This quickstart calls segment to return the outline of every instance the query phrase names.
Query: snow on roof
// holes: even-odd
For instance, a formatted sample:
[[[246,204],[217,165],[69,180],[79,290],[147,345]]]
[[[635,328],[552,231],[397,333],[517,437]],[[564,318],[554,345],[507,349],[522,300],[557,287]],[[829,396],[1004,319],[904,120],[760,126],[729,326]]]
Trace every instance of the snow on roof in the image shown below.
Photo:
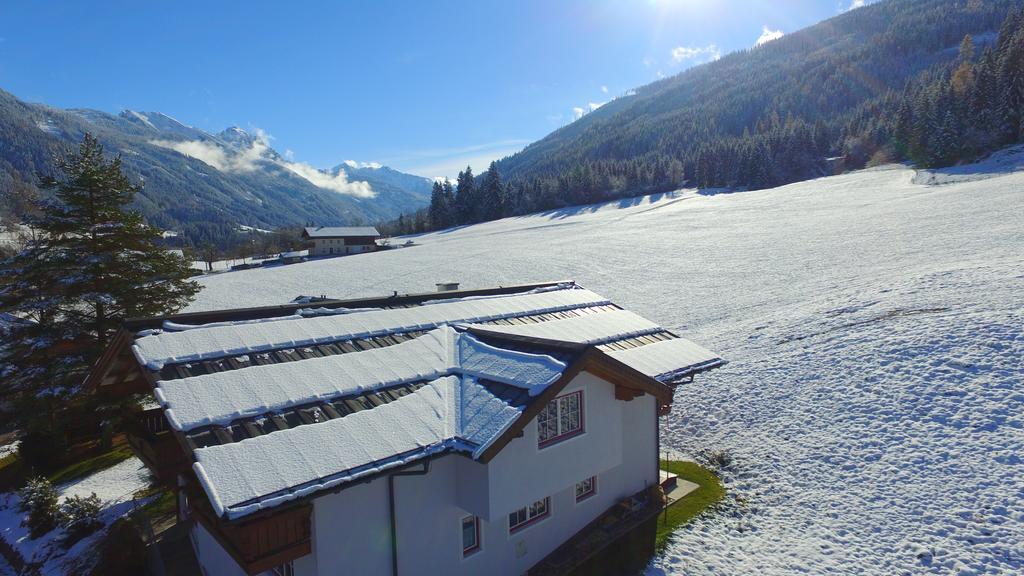
[[[675,379],[689,375],[695,371],[720,365],[726,362],[716,354],[684,338],[675,338],[625,350],[615,350],[608,352],[615,359],[647,375],[664,382],[669,382]]]
[[[562,376],[572,355],[559,346],[549,354],[522,351],[503,335],[593,345],[629,340],[633,349],[608,352],[614,357],[644,373],[665,380],[722,363],[720,358],[699,346],[666,333],[659,325],[612,305],[606,298],[568,283],[518,293],[431,300],[407,307],[300,310],[287,316],[192,325],[165,322],[162,330],[139,332],[132,348],[139,362],[156,372],[173,363],[179,366],[162,372],[154,392],[172,428],[187,433],[195,459],[194,468],[217,513],[234,518],[442,451],[459,450],[476,459],[520,417],[530,402]],[[345,402],[369,393],[389,400],[360,409],[300,423],[210,442],[190,439],[213,435],[207,427],[241,430],[265,417]],[[236,360],[194,366],[182,363],[226,356]]]
[[[379,237],[380,234],[376,228],[371,226],[363,227],[306,227],[304,230],[305,234],[311,238],[361,237]]]
[[[522,412],[493,396],[473,379],[448,376],[433,381],[411,394],[379,407],[315,425],[304,426],[228,444],[197,449],[194,468],[217,514],[235,518],[423,457],[450,448],[478,454],[514,422]]]
[[[594,313],[572,318],[552,320],[538,323],[514,325],[483,325],[477,327],[490,332],[583,344],[597,344],[664,331],[660,326],[640,316],[625,310],[614,310],[605,312]]]
[[[215,424],[225,425],[235,419],[263,414],[317,401],[326,401],[345,395],[419,381],[432,380],[449,373],[463,373],[523,388],[535,395],[557,379],[566,365],[549,356],[506,350],[485,344],[468,334],[461,334],[449,327],[443,327],[411,340],[391,346],[354,353],[335,355],[270,365],[256,365],[234,370],[158,382],[155,395],[164,407],[168,421],[174,429],[187,431],[200,426]]]
[[[250,353],[280,348],[297,347],[354,338],[362,338],[402,332],[431,329],[441,325],[462,322],[480,322],[528,314],[537,314],[607,304],[608,300],[588,290],[572,288],[502,296],[445,300],[407,308],[370,310],[309,318],[287,317],[236,325],[219,325],[179,332],[168,332],[144,336],[135,341],[133,351],[139,361],[151,370],[160,370],[165,364],[185,362]]]

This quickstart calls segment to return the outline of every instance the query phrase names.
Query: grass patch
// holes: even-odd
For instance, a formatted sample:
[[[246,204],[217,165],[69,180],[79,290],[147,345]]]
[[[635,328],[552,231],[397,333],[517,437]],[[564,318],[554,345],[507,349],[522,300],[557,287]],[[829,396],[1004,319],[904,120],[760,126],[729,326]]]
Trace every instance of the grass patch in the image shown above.
[[[13,452],[0,459],[0,492],[7,492],[15,490],[20,484],[24,477],[24,466],[17,452]]]
[[[661,551],[668,542],[673,532],[680,526],[686,523],[723,499],[725,495],[725,489],[719,478],[710,470],[705,468],[694,462],[684,461],[672,461],[662,460],[660,464],[661,468],[677,475],[679,479],[697,483],[700,487],[667,508],[667,511],[658,516],[657,523],[656,548]]]
[[[161,488],[148,494],[150,496],[155,495],[155,498],[143,506],[143,509],[150,518],[155,520],[169,516],[175,516],[177,513],[177,502],[174,491]]]
[[[106,452],[77,461],[60,468],[51,473],[47,474],[48,479],[56,485],[68,482],[94,473],[101,470],[108,468],[133,456],[131,449],[127,445],[123,444]]]

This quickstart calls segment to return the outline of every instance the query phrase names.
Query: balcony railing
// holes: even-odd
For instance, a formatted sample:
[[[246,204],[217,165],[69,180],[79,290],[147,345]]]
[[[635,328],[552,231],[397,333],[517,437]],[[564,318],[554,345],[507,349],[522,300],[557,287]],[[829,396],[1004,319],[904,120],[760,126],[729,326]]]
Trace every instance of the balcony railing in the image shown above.
[[[126,418],[126,434],[129,444],[138,457],[142,460],[159,481],[171,487],[177,486],[177,475],[189,469],[190,463],[188,457],[168,424],[161,408],[155,408],[135,413]]]

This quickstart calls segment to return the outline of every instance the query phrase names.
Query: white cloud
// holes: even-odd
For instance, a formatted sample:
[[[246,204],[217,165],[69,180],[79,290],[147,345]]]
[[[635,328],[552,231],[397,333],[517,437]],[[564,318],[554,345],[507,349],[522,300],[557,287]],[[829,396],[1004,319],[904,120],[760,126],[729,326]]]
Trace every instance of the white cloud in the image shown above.
[[[603,85],[600,88],[602,92],[603,93],[607,94],[608,92],[609,91],[607,86]]]
[[[862,7],[866,4],[865,0],[852,0],[851,4],[850,5],[847,9],[847,11]]]
[[[362,162],[351,160],[345,160],[343,163],[351,168],[365,168],[378,169],[382,167],[382,164],[375,162]]]
[[[317,187],[343,194],[364,198],[374,198],[375,193],[367,182],[350,182],[343,170],[334,175],[304,163],[291,162],[293,154],[287,149],[284,158],[277,158],[267,153],[270,149],[269,142],[273,137],[262,129],[256,128],[253,141],[249,146],[230,150],[212,142],[203,140],[183,141],[153,140],[151,144],[173,150],[183,155],[197,159],[219,171],[229,173],[247,173],[256,170],[260,163],[276,164],[303,178]]]
[[[283,162],[282,166],[318,187],[344,194],[364,198],[373,198],[376,194],[367,182],[349,182],[344,171],[339,170],[337,174],[330,174],[305,163]]]
[[[688,60],[707,61],[718,60],[721,56],[721,51],[714,43],[704,47],[689,47],[679,46],[671,50],[671,56],[673,63],[678,64]]]
[[[235,153],[230,153],[220,146],[212,142],[199,140],[189,141],[152,140],[151,144],[173,150],[183,155],[194,158],[222,172],[244,173],[254,171],[263,154],[267,147],[265,143],[261,141],[254,142],[251,147]]]
[[[756,40],[755,46],[760,46],[764,44],[778,39],[784,36],[784,32],[780,30],[772,30],[767,27],[769,26],[763,26],[762,35]],[[857,0],[862,2],[864,0]]]
[[[589,102],[585,107],[575,107],[572,109],[573,113],[573,119],[577,120],[587,113],[592,112],[603,106],[607,102],[601,102],[597,103],[593,102]]]

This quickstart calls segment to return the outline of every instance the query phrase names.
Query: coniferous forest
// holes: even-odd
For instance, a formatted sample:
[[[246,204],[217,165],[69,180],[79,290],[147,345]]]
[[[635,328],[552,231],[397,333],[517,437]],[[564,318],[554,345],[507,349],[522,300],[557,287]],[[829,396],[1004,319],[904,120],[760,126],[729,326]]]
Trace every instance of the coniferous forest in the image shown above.
[[[927,169],[969,161],[1024,139],[1024,12],[1014,0],[895,0],[856,10],[757,48],[733,54],[622,96],[510,157],[498,161],[478,178],[467,168],[455,183],[436,183],[429,208],[384,225],[389,233],[411,233],[574,205],[673,190],[685,186],[704,188],[761,189],[883,163],[906,161]]]

